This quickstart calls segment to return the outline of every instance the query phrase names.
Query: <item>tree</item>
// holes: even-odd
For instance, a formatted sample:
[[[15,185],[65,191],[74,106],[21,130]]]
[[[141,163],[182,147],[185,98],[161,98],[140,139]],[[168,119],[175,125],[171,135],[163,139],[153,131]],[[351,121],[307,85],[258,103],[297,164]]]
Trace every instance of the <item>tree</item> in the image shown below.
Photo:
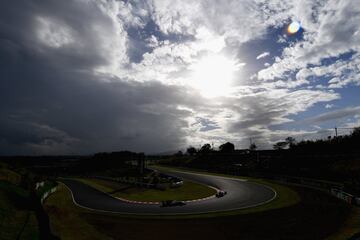
[[[183,156],[183,152],[181,150],[179,151],[175,154],[176,157],[180,157]]]
[[[250,150],[253,151],[257,149],[257,147],[255,143],[251,143],[249,147]]]
[[[291,149],[292,146],[293,147],[296,142],[295,138],[291,137],[287,137],[285,140],[285,141]]]
[[[197,153],[197,149],[195,147],[189,146],[191,147],[188,147],[186,151],[188,155],[192,156],[196,154]]]
[[[222,152],[232,152],[236,149],[235,148],[234,144],[230,143],[231,142],[226,142],[226,143],[219,146],[219,150]]]
[[[360,137],[360,127],[356,127],[356,129],[355,127],[352,133],[351,132],[351,137]]]
[[[273,145],[273,148],[276,150],[281,150],[285,149],[288,144],[287,142],[283,141],[279,142],[277,142],[277,143]]]
[[[206,144],[205,144],[200,148],[199,153],[204,154],[210,153],[212,149],[211,145],[208,143]]]

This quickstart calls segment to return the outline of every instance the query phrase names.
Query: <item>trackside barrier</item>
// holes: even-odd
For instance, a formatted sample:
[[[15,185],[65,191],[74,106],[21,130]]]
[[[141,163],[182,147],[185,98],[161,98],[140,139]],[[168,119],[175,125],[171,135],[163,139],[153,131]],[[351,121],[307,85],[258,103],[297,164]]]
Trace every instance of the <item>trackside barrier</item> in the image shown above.
[[[53,186],[53,187],[49,189],[43,193],[39,196],[41,204],[43,204],[43,203],[47,197],[48,197],[53,193],[57,191],[57,186]],[[45,182],[43,181],[41,182],[37,182],[35,185],[35,190],[39,191],[40,188],[45,187]]]
[[[102,176],[90,176],[93,178],[104,180],[112,181],[115,182],[124,183],[137,186],[137,187],[141,187],[158,189],[162,190],[166,189],[166,186],[163,184],[155,184],[140,182],[129,180],[125,178],[114,178]],[[178,187],[182,185],[183,185],[183,183],[182,179],[168,175],[162,174],[162,175],[173,179],[174,181],[172,185],[170,186],[174,187]]]
[[[343,200],[350,204],[354,203],[356,204],[358,199],[360,198],[357,198],[350,194],[338,189],[334,189],[334,188],[330,190],[331,194],[337,197],[338,198]]]
[[[39,188],[44,186],[45,182],[43,181],[41,182],[37,182],[36,185],[35,189],[38,190]]]
[[[94,178],[98,179],[111,181],[115,182],[124,183],[137,186],[139,187],[152,188],[161,188],[161,184],[156,185],[154,184],[146,183],[142,182],[138,182],[129,180],[127,180],[124,178],[115,178],[100,176],[92,176],[92,178]]]
[[[54,187],[49,190],[50,191],[45,192],[41,198],[41,202],[43,205],[43,203],[47,197],[48,197],[52,194],[57,191],[57,186]]]
[[[360,197],[356,196],[353,195],[342,190],[341,189],[343,188],[343,184],[339,183],[336,183],[328,182],[320,180],[304,178],[294,177],[278,176],[274,176],[272,179],[276,181],[284,183],[309,187],[325,191],[338,198],[341,199],[350,204],[354,204],[360,206]]]

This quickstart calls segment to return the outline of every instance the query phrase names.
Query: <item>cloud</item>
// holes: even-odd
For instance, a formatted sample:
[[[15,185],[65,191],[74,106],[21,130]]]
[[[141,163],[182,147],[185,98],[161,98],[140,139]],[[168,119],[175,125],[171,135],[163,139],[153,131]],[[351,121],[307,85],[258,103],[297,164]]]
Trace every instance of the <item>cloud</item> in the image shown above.
[[[312,117],[305,119],[304,122],[308,123],[312,123],[317,124],[334,120],[342,119],[347,117],[350,116],[354,116],[360,113],[360,106],[355,106],[357,107],[348,107],[325,113]]]
[[[231,140],[239,147],[247,147],[249,137],[254,138],[259,146],[268,147],[274,142],[287,136],[310,136],[314,131],[281,129],[287,124],[295,121],[296,117],[319,103],[324,104],[342,97],[335,91],[350,84],[359,85],[359,8],[355,1],[268,1],[232,0],[224,4],[216,0],[204,1],[177,0],[171,1],[124,1],[106,0],[62,1],[50,0],[41,3],[36,0],[2,1],[0,11],[0,60],[0,93],[2,97],[0,104],[0,154],[73,154],[126,149],[136,151],[157,152],[210,142],[218,144]],[[229,86],[230,94],[205,99],[194,85],[192,67],[205,57],[219,55],[237,64]],[[304,28],[303,37],[293,41],[276,33],[295,17]],[[338,114],[319,116],[311,121],[332,121],[343,115],[351,116],[355,109],[349,109]],[[254,53],[253,49],[245,49],[248,43],[259,43],[270,44]],[[257,60],[267,57],[271,52],[274,57],[264,64]],[[251,53],[245,58],[245,50]]]
[[[333,57],[338,57],[342,54],[352,51],[359,51],[359,46],[360,37],[357,33],[359,30],[358,22],[360,18],[360,8],[356,1],[351,1],[344,0],[340,1],[319,1],[293,2],[292,6],[289,10],[289,16],[294,15],[298,18],[305,30],[304,32],[303,41],[299,41],[291,45],[283,50],[281,57],[277,58],[274,64],[258,72],[259,79],[268,80],[273,80],[279,78],[286,78],[291,74],[299,71],[306,71],[309,65],[321,65],[321,61]],[[332,85],[335,87],[341,85]],[[351,83],[349,80],[346,84]],[[311,11],[308,9],[314,9]]]
[[[264,58],[270,55],[270,53],[268,52],[264,52],[262,53],[255,58],[258,60],[262,58]]]

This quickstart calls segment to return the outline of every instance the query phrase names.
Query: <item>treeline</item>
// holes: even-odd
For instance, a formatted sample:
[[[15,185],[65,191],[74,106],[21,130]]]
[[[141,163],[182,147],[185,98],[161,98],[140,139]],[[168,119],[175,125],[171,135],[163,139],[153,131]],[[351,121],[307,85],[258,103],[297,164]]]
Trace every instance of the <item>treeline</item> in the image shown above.
[[[356,128],[351,134],[337,137],[330,137],[326,139],[298,141],[290,136],[283,141],[275,143],[272,150],[256,150],[256,145],[252,144],[248,149],[240,150],[236,150],[233,144],[228,142],[220,146],[218,150],[214,149],[210,144],[205,144],[199,148],[189,147],[185,153],[179,152],[163,161],[161,163],[179,166],[197,168],[218,172],[235,173],[241,175],[252,175],[256,176],[269,175],[283,175],[325,179],[337,181],[346,182],[360,190],[360,128]]]
[[[290,150],[298,152],[323,153],[347,153],[360,152],[360,127],[354,129],[354,130],[351,134],[334,137],[329,136],[327,139],[309,140],[303,140],[297,143],[294,138],[290,137],[287,138],[283,141],[278,142],[274,145],[274,149],[278,150],[282,150],[287,148]]]

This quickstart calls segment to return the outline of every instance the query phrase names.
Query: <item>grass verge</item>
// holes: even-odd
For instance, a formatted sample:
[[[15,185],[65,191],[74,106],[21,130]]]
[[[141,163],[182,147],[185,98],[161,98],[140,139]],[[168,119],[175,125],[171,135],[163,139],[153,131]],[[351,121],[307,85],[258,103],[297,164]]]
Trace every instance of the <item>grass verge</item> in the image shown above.
[[[218,176],[235,178],[242,179],[247,179],[253,182],[265,185],[272,188],[278,194],[274,200],[262,205],[255,207],[236,210],[232,211],[228,211],[212,213],[208,213],[196,215],[191,215],[191,217],[206,217],[227,216],[252,213],[271,210],[281,208],[288,207],[299,203],[301,199],[298,193],[289,187],[272,182],[267,180],[254,178],[233,176],[231,175],[213,173],[197,171],[186,169],[176,168],[172,168],[160,166],[153,167],[159,170],[174,171],[180,171],[197,173],[201,173],[205,174]],[[186,218],[189,216],[183,216]]]
[[[31,208],[30,201],[30,197],[28,192],[17,186],[5,181],[0,181],[0,239],[6,240],[9,239],[38,239],[39,235],[38,229],[38,225],[35,213]]]
[[[175,188],[169,188],[169,187],[164,190],[151,189],[135,187],[125,187],[121,184],[116,186],[117,183],[109,183],[109,181],[94,179],[77,179],[99,190],[110,194],[115,197],[118,197],[134,201],[153,202],[157,202],[167,200],[179,200],[183,201],[190,200],[205,198],[216,194],[216,190],[207,186],[190,181],[184,181],[184,183],[181,187]]]
[[[274,209],[281,208],[293,205],[300,201],[299,195],[295,191],[296,196],[292,193],[288,191],[289,188],[283,185],[275,184],[270,181],[248,177],[242,177],[232,176],[224,174],[215,173],[211,173],[199,170],[200,171],[194,171],[193,169],[183,168],[176,168],[160,166],[153,166],[160,171],[161,169],[169,171],[181,171],[207,174],[212,175],[228,177],[233,177],[237,178],[246,179],[266,185],[271,187],[278,192],[278,196],[273,202],[254,208],[239,210],[240,214],[256,212]],[[342,240],[347,239],[351,237],[355,234],[360,232],[360,207],[352,206],[348,217],[344,223],[339,230],[325,239],[328,240]],[[230,215],[237,214],[237,210],[233,212],[229,213]],[[218,215],[229,215],[224,213]]]
[[[107,239],[110,239],[104,234],[100,233],[91,225],[86,222],[80,215],[84,211],[80,208],[76,207],[73,202],[71,194],[67,188],[62,184],[60,184],[57,191],[48,197],[44,205],[45,210],[49,216],[50,224],[53,233],[61,239],[64,240],[70,239],[69,240],[76,238],[78,240]]]
[[[180,215],[153,216],[145,215],[133,215],[119,214],[131,218],[156,219],[181,219],[204,218],[208,218],[230,216],[254,213],[266,211],[288,207],[295,205],[299,203],[301,199],[298,193],[289,187],[271,182],[263,179],[259,179],[246,177],[240,177],[222,174],[204,172],[204,174],[235,178],[243,179],[247,179],[254,182],[265,185],[270,187],[276,191],[277,195],[275,199],[265,204],[254,207],[230,211],[213,212],[209,213]],[[103,180],[93,179],[76,179],[90,185],[99,190],[107,193],[112,192],[117,188],[126,187],[125,185]],[[195,171],[187,169],[172,168],[159,166],[154,167],[159,170],[174,171],[186,171],[191,172],[198,173],[201,171]]]
[[[120,240],[137,239],[145,240],[156,239],[160,240],[171,239],[175,240],[190,239],[246,239],[259,240],[265,239],[269,240],[288,239],[324,239],[329,236],[340,227],[348,215],[349,206],[325,193],[299,187],[294,187],[297,196],[303,200],[286,207],[288,199],[294,199],[295,196],[280,194],[281,199],[276,199],[270,203],[276,205],[272,211],[256,211],[250,214],[245,211],[237,215],[216,216],[216,218],[184,219],[178,217],[171,219],[161,217],[154,219],[138,218],[117,214],[107,214],[88,211],[77,207],[73,204],[70,192],[65,188],[51,196],[48,200],[52,199],[52,203],[47,200],[46,204],[51,203],[52,209],[55,213],[49,214],[53,226],[53,217],[59,217],[58,224],[63,226],[56,228],[62,239],[103,239],[111,238]],[[264,205],[257,208],[266,207],[266,210],[271,210]],[[275,189],[276,186],[265,182]],[[276,189],[280,193],[284,190]],[[60,231],[66,231],[66,234]],[[73,216],[65,216],[70,214]]]

